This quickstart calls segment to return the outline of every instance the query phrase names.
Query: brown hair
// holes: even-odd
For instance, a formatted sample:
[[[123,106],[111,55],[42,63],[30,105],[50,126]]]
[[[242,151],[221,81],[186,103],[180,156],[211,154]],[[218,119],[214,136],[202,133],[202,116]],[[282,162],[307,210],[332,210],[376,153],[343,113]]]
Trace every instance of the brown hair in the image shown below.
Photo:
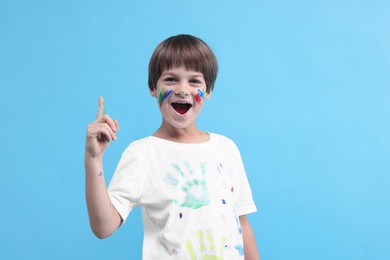
[[[163,71],[175,67],[183,66],[188,70],[193,70],[202,73],[205,79],[206,85],[206,92],[209,93],[213,90],[218,70],[218,66],[216,58],[209,46],[203,40],[191,35],[182,34],[173,36],[166,39],[157,46],[152,55],[149,64],[149,70],[148,83],[150,90],[155,90],[157,82]]]

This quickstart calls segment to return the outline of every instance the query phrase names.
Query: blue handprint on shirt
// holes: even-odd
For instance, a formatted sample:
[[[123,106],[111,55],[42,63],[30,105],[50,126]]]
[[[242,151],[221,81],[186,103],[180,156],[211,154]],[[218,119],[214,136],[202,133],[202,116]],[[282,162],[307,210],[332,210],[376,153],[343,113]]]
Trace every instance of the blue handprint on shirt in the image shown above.
[[[178,164],[174,163],[171,164],[172,167],[179,176],[179,178],[174,177],[171,173],[167,173],[162,180],[172,186],[180,186],[183,195],[180,199],[175,198],[171,201],[174,203],[184,207],[195,209],[206,206],[210,203],[208,190],[206,181],[204,178],[206,171],[206,167],[205,163],[200,163],[199,167],[200,169],[200,173],[196,174],[191,167],[188,162],[182,162],[183,166],[181,168]]]

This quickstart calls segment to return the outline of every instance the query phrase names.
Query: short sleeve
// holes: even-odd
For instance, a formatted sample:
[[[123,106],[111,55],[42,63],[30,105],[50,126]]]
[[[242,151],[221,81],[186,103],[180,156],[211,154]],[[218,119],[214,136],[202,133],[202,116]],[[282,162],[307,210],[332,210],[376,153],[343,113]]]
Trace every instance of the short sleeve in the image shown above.
[[[238,216],[244,215],[256,212],[257,210],[256,206],[253,200],[251,188],[247,178],[246,172],[243,163],[241,155],[236,145],[233,142],[233,147],[232,147],[235,164],[235,170],[238,174],[238,183],[239,187],[237,197],[237,212]]]
[[[129,150],[125,150],[118,164],[114,174],[109,185],[108,190],[109,195],[112,203],[118,212],[121,216],[123,221],[125,221],[127,217],[136,205],[138,205],[140,200],[143,186],[143,182],[142,165],[136,155]]]

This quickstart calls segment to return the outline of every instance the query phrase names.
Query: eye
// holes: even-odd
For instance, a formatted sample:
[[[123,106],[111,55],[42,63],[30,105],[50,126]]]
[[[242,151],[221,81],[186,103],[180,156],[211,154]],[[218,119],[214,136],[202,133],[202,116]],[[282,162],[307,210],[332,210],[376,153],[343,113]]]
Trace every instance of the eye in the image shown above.
[[[196,79],[192,79],[191,81],[190,79],[190,83],[197,84],[201,84],[201,81]]]
[[[168,77],[163,80],[166,82],[177,82],[178,81],[177,78],[173,77]]]

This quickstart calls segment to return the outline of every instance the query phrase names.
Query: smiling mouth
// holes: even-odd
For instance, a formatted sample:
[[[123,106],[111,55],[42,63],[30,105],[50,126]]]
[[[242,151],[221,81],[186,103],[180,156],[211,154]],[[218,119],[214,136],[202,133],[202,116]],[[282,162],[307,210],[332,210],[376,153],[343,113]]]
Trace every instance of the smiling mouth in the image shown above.
[[[184,103],[176,102],[174,102],[171,104],[174,110],[180,114],[185,114],[192,106],[191,104],[186,102]]]

